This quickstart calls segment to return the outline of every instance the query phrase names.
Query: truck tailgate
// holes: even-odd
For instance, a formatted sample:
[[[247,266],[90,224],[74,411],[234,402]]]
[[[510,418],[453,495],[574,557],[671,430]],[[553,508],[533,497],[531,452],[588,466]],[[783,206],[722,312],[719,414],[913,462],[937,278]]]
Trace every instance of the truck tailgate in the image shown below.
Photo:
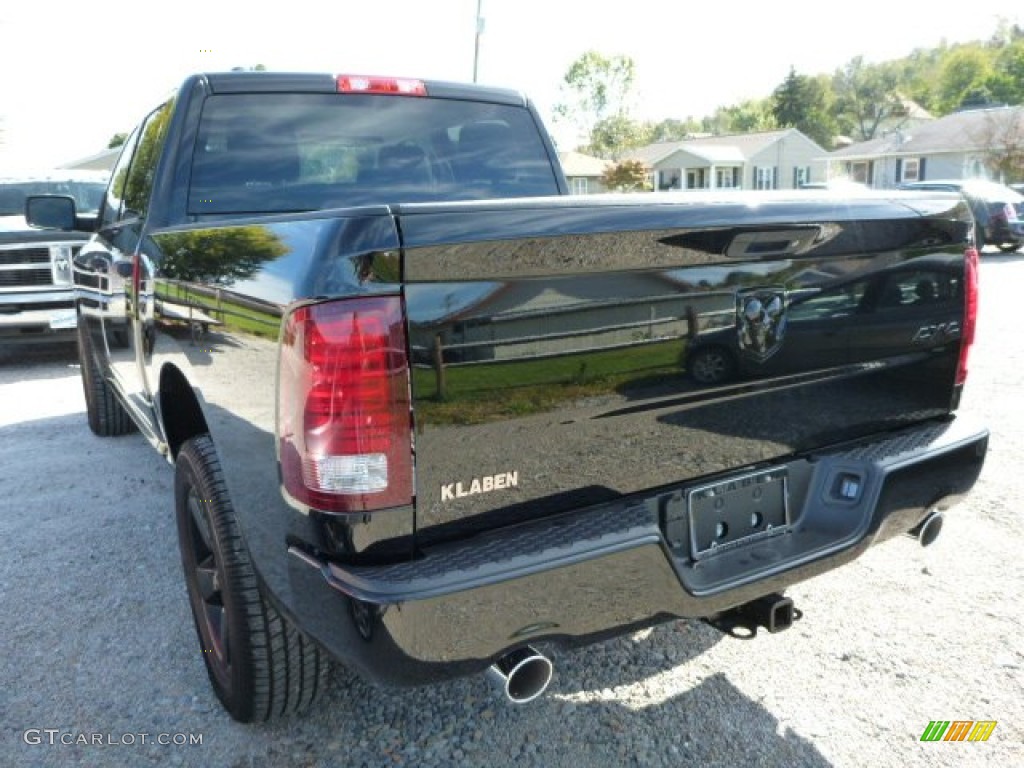
[[[614,203],[576,200],[406,206],[396,209],[403,242],[403,277],[409,328],[415,427],[417,535],[425,542],[455,539],[477,531],[664,488],[701,486],[722,473],[745,474],[771,486],[771,467],[787,457],[949,414],[958,394],[955,382],[964,312],[964,254],[969,232],[969,213],[949,196],[848,199],[771,194],[677,197],[669,205],[647,197]]]

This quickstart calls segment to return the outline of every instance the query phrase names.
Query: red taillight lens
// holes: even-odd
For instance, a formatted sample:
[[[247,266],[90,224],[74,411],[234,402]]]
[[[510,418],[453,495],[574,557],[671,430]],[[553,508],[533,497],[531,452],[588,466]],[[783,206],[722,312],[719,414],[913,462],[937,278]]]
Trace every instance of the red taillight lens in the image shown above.
[[[295,501],[328,512],[357,513],[412,503],[412,480],[409,375],[401,300],[397,297],[374,297],[338,301],[299,308],[287,318],[282,338],[279,378],[278,437],[282,479],[286,491]]]
[[[978,289],[979,255],[975,248],[968,248],[965,254],[964,292],[965,298],[965,310],[960,351],[955,383],[960,386],[965,383],[968,372],[967,364],[970,348],[974,341],[978,310]]]
[[[427,96],[426,86],[421,80],[405,78],[353,75],[338,75],[337,80],[337,90],[342,93],[362,93],[416,96]]]

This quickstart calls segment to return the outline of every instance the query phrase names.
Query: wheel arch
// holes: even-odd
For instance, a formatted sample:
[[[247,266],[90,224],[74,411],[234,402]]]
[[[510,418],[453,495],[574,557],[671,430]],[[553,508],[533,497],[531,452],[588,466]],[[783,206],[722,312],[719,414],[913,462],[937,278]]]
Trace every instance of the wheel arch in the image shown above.
[[[165,364],[161,370],[159,382],[159,401],[161,422],[171,458],[176,458],[181,447],[186,440],[209,431],[208,425],[198,398],[183,372],[172,364]]]

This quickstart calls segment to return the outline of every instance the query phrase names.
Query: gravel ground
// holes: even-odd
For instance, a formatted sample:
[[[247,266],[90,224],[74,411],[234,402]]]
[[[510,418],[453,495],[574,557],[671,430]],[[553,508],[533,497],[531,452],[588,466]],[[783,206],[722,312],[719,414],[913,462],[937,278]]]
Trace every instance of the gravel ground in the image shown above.
[[[926,551],[908,539],[885,543],[852,565],[789,591],[805,617],[788,632],[744,642],[724,637],[702,624],[681,622],[554,657],[556,673],[548,696],[523,708],[505,705],[482,677],[421,689],[376,689],[338,668],[317,714],[267,725],[241,726],[223,714],[204,676],[182,582],[172,517],[170,468],[137,436],[102,441],[89,433],[73,348],[0,349],[0,590],[2,601],[0,676],[0,766],[522,766],[791,766],[1024,765],[1024,645],[1018,612],[1024,585],[1022,489],[1013,482],[1024,453],[1024,337],[1016,327],[1017,286],[1024,284],[1024,255],[985,255],[982,271],[982,317],[964,410],[984,420],[994,431],[988,465],[971,499],[949,515],[942,537]],[[918,739],[930,720],[998,720],[988,743],[921,743]]]

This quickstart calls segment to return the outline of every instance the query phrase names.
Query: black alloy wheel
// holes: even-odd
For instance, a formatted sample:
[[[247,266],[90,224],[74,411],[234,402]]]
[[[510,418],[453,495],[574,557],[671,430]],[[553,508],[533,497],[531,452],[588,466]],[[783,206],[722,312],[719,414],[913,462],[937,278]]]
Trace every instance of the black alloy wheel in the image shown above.
[[[264,595],[232,508],[213,442],[208,435],[200,435],[184,442],[177,456],[175,478],[175,507],[183,571],[201,652],[213,689],[230,716],[241,722],[260,721],[308,709],[326,685],[329,667],[326,655],[315,642],[292,626]]]

